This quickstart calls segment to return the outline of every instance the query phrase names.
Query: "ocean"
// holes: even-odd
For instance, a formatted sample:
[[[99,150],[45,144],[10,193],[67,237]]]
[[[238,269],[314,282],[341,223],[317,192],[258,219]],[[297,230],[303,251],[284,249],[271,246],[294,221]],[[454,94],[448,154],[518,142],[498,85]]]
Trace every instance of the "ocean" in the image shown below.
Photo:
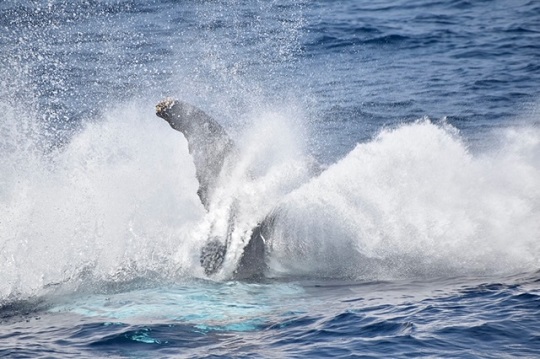
[[[0,8],[0,356],[11,358],[311,358],[334,357],[381,358],[540,358],[540,2],[533,0],[317,0],[2,0]],[[195,166],[186,139],[155,114],[155,105],[168,96],[200,107],[224,127],[238,150],[231,173],[220,177],[208,210],[200,203]],[[234,273],[252,229],[270,213],[274,217],[272,237],[265,238],[264,277],[236,280]],[[236,209],[236,223],[222,268],[208,277],[198,257],[211,232],[226,225],[231,201]]]

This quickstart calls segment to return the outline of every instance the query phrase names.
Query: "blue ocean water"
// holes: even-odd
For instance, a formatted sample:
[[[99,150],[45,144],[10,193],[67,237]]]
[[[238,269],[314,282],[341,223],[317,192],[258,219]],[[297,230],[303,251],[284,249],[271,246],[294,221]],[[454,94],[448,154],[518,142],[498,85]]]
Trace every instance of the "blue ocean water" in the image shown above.
[[[536,357],[540,356],[540,272],[540,86],[540,4],[536,1],[433,1],[147,0],[23,1],[5,0],[0,6],[0,357],[271,357],[462,357],[467,358]],[[233,176],[224,180],[214,202],[236,198],[242,228],[249,229],[270,211],[277,214],[275,237],[269,239],[266,278],[255,281],[236,281],[231,278],[244,244],[234,238],[223,270],[209,279],[200,267],[198,255],[213,223],[225,217],[219,209],[206,213],[197,196],[195,169],[184,138],[154,115],[154,104],[168,95],[202,107],[227,129],[241,153]],[[315,161],[325,170],[314,178],[307,173]]]

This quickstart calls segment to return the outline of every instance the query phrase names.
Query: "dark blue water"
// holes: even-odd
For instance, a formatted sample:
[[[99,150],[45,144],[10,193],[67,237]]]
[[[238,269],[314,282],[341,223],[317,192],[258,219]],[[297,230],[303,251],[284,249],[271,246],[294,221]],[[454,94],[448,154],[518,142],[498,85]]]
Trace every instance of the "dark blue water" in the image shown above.
[[[1,1],[0,5],[0,356],[11,357],[455,357],[473,358],[534,357],[540,356],[540,274],[540,116],[540,4],[536,1],[159,1],[88,0],[80,1]],[[242,226],[249,229],[271,210],[278,212],[275,236],[268,240],[268,269],[261,281],[243,282],[230,279],[243,244],[236,240],[223,271],[207,279],[197,260],[211,221],[222,218],[219,208],[207,214],[196,196],[197,181],[185,140],[154,115],[154,104],[169,95],[198,105],[224,125],[241,152],[234,177],[224,180],[216,202],[237,198]],[[306,174],[314,160],[326,170],[315,179]]]

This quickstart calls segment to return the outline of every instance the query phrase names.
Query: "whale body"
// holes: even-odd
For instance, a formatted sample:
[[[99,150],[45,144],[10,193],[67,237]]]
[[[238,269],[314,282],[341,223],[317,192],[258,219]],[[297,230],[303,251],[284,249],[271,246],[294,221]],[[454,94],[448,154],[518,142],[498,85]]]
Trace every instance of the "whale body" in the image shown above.
[[[221,173],[231,167],[237,154],[237,148],[223,127],[209,115],[193,105],[173,99],[166,99],[156,104],[156,114],[168,122],[171,127],[184,135],[188,143],[189,153],[192,155],[196,170],[196,175],[199,185],[197,193],[203,206],[208,212],[210,208],[210,200],[216,189]],[[266,251],[265,239],[269,236],[274,219],[274,215],[269,215],[252,230],[250,238],[245,246],[237,267],[233,274],[233,279],[254,279],[264,276],[266,265],[265,257]],[[206,274],[210,276],[218,272],[222,267],[231,239],[234,228],[236,212],[234,204],[230,210],[227,233],[224,238],[215,237],[208,238],[200,253],[200,263]]]

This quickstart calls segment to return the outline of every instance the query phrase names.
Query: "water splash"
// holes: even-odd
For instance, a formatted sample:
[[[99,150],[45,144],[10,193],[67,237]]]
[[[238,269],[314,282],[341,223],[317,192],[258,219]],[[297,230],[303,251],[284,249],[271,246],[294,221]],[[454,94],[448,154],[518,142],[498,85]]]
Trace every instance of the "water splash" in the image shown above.
[[[51,152],[39,147],[39,123],[13,108],[4,113],[2,145],[0,206],[2,297],[33,293],[51,284],[64,282],[83,283],[89,279],[115,282],[155,276],[162,279],[203,276],[198,260],[199,249],[208,236],[211,222],[227,223],[230,201],[237,201],[239,221],[223,271],[216,279],[229,279],[242,252],[246,235],[269,211],[277,215],[276,228],[269,244],[270,276],[344,277],[358,279],[377,279],[519,272],[535,269],[540,258],[539,237],[539,130],[534,128],[508,130],[494,151],[472,154],[454,128],[425,120],[383,131],[372,141],[358,145],[351,153],[317,177],[309,180],[310,163],[305,153],[305,136],[295,113],[260,113],[238,141],[241,155],[231,176],[224,178],[214,200],[217,205],[206,215],[196,195],[197,186],[193,166],[184,138],[154,116],[151,105],[131,103],[109,112],[99,121],[89,123],[65,146]]]
[[[6,130],[2,132],[3,154],[1,162],[0,230],[0,267],[4,280],[0,289],[2,297],[30,294],[56,283],[78,283],[86,287],[97,281],[112,282],[130,281],[138,277],[156,277],[165,280],[186,276],[204,276],[198,262],[200,249],[208,237],[211,223],[227,223],[230,202],[234,200],[239,210],[239,223],[229,255],[228,265],[219,278],[225,279],[230,277],[243,250],[245,235],[283,196],[307,181],[308,175],[302,142],[295,136],[301,132],[285,115],[268,112],[262,115],[239,141],[240,156],[230,177],[223,178],[211,211],[206,214],[196,194],[197,186],[194,167],[184,138],[155,116],[149,103],[129,103],[107,112],[100,120],[87,123],[66,145],[49,152],[40,146],[40,121],[34,121],[32,113],[15,116],[15,109],[4,113],[3,120]]]
[[[512,129],[506,132],[501,146],[488,153],[472,155],[454,129],[445,124],[439,125],[424,120],[390,130],[384,130],[373,141],[359,145],[348,155],[321,175],[286,198],[280,206],[278,225],[271,243],[272,250],[271,261],[274,275],[297,275],[366,278],[426,277],[472,274],[512,273],[536,269],[540,259],[538,240],[540,234],[540,192],[537,185],[540,181],[540,133],[537,128]]]
[[[3,276],[1,293],[27,293],[46,285],[75,279],[81,271],[91,269],[94,277],[114,278],[121,275],[125,268],[142,276],[149,271],[167,271],[171,261],[184,260],[182,267],[189,267],[189,258],[172,258],[171,254],[182,250],[191,227],[202,216],[203,211],[196,197],[196,184],[193,165],[187,153],[185,141],[172,133],[149,113],[138,111],[137,106],[131,105],[124,109],[111,112],[101,122],[89,123],[68,145],[54,153],[42,153],[32,145],[35,141],[24,133],[2,134],[12,149],[7,155],[3,153],[1,177],[3,185],[0,197],[1,269]],[[6,117],[4,123],[12,121]]]

